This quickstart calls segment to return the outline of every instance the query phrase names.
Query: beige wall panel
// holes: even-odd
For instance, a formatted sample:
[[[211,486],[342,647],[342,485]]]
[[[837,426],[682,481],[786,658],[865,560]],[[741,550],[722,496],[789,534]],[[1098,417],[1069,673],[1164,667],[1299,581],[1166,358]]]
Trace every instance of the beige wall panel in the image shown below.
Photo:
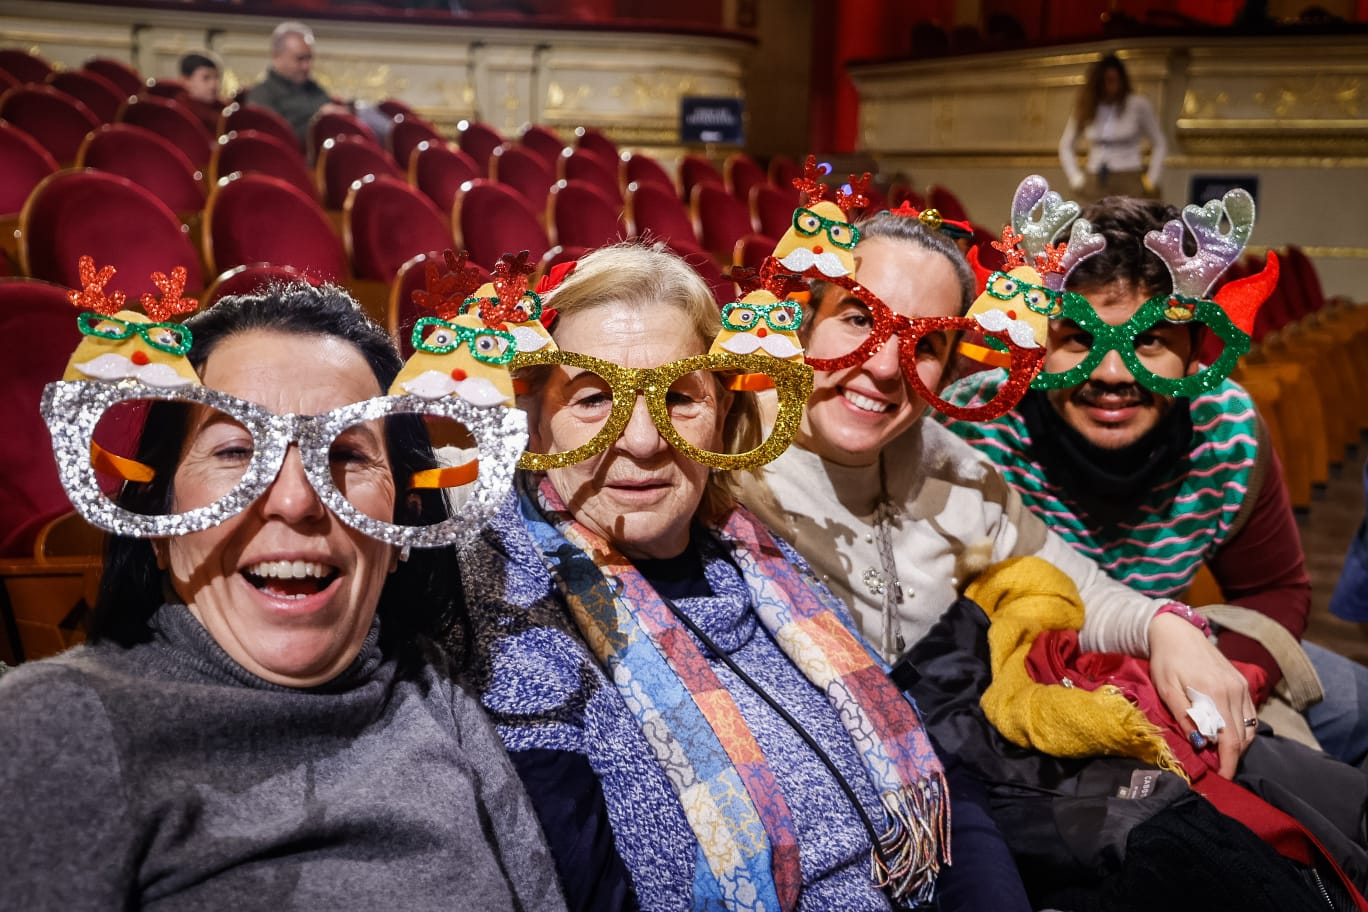
[[[920,190],[937,183],[954,190],[976,221],[995,230],[1005,219],[1014,189],[1025,174],[1041,173],[1058,189],[1065,182],[1054,151],[1087,65],[1103,50],[1121,51],[1139,91],[1152,101],[1169,138],[1170,156],[1160,189],[1167,200],[1182,204],[1192,175],[1256,175],[1260,180],[1259,221],[1252,243],[1265,248],[1300,243],[1314,256],[1328,291],[1368,300],[1368,37],[1352,36],[1215,40],[1173,39],[1073,48],[1057,55],[1017,52],[942,60],[860,66],[852,72],[861,94],[860,151],[878,161],[884,177],[906,174]]]
[[[744,64],[740,55],[708,39],[692,39],[687,46],[650,40],[621,45],[606,53],[604,49],[581,47],[557,47],[546,54],[542,121],[567,133],[580,124],[595,124],[625,142],[677,144],[680,97],[686,96],[741,97]]]
[[[41,4],[6,4],[0,11],[0,46],[20,48],[36,54],[63,68],[78,68],[89,58],[97,56],[114,58],[127,62],[133,62],[132,31],[127,22],[91,20],[76,16],[60,20],[29,14],[38,12]]]

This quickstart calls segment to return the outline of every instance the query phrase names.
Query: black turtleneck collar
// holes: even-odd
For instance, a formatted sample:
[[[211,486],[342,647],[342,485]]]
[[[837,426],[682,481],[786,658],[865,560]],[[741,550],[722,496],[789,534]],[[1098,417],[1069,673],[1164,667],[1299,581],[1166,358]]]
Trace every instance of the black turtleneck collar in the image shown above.
[[[1052,483],[1061,488],[1089,515],[1107,525],[1113,525],[1127,518],[1156,486],[1173,475],[1177,466],[1190,452],[1193,430],[1190,413],[1190,399],[1178,397],[1156,425],[1136,442],[1125,447],[1113,449],[1095,446],[1064,420],[1050,403],[1046,391],[1030,389],[1018,408],[1030,435],[1032,452]]]

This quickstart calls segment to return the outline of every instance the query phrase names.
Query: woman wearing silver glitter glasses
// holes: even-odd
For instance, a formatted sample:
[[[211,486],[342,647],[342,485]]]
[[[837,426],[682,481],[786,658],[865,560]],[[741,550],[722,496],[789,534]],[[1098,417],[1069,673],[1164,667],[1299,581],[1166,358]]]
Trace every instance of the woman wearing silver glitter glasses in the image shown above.
[[[81,294],[83,342],[62,382],[49,386],[45,406],[68,493],[85,516],[113,532],[88,646],[11,671],[0,683],[0,895],[15,908],[229,907],[280,908],[364,907],[542,909],[564,908],[546,850],[521,785],[483,714],[423,635],[448,622],[461,603],[453,559],[432,547],[459,537],[436,486],[419,483],[435,465],[424,426],[468,418],[463,408],[383,395],[401,365],[391,340],[340,290],[299,285],[223,301],[182,325],[115,309],[97,288]],[[468,420],[477,437],[502,424],[496,416]]]

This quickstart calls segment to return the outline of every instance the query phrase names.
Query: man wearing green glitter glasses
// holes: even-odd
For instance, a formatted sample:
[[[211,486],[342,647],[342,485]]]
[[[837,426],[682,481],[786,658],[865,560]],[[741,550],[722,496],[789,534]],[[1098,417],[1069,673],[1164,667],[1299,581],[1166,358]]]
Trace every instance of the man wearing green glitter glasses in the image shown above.
[[[1207,296],[1222,272],[1238,258],[1253,226],[1253,200],[1238,190],[1221,201],[1179,212],[1158,202],[1115,197],[1100,200],[1081,214],[1106,241],[1105,248],[1075,266],[1049,327],[1044,368],[1017,409],[989,422],[946,422],[995,461],[1031,509],[1074,546],[1122,582],[1155,596],[1181,597],[1205,562],[1230,603],[1256,612],[1267,633],[1229,616],[1217,644],[1228,658],[1258,666],[1266,683],[1252,694],[1262,705],[1291,666],[1306,666],[1293,641],[1305,631],[1310,604],[1309,580],[1280,465],[1248,394],[1227,376],[1247,349],[1254,312],[1277,279],[1275,255],[1262,272]],[[1339,759],[1358,764],[1368,750],[1368,668],[1308,643],[1304,650],[1324,684],[1325,699],[1306,710],[1306,721],[1323,747]],[[987,372],[965,378],[945,392],[947,400],[965,405],[988,396],[1001,378]],[[1298,709],[1315,696],[1315,680],[1289,677],[1283,693]]]

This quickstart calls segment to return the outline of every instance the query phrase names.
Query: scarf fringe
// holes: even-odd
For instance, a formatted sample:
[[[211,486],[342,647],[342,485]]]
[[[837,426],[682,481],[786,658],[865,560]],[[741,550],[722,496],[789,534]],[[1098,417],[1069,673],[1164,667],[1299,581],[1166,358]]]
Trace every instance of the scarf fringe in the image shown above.
[[[1127,749],[1112,752],[1150,762],[1161,770],[1176,774],[1190,785],[1190,778],[1165,738],[1163,729],[1151,722],[1138,707],[1117,688],[1114,695],[1124,702],[1126,711],[1122,716],[1122,732],[1126,737]]]
[[[886,812],[887,829],[880,837],[879,851],[871,851],[871,877],[878,888],[888,890],[896,900],[918,903],[931,902],[940,868],[951,863],[949,832],[951,812],[947,786],[943,773],[938,773],[900,790],[885,792],[880,796]]]

